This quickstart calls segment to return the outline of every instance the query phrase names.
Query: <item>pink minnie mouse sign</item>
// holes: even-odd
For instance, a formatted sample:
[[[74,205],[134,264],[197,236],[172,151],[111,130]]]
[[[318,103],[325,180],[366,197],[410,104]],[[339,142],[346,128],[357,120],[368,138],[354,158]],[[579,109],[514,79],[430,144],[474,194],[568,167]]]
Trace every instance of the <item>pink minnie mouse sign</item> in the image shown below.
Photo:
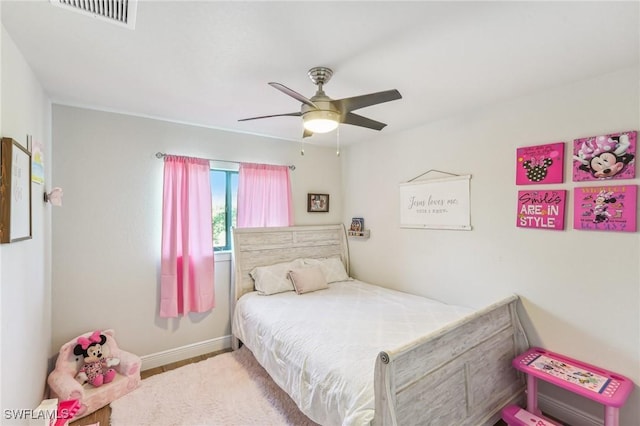
[[[587,187],[578,187],[574,189],[574,228],[584,230],[596,230],[630,232],[636,232],[636,209],[637,185],[613,185],[611,186]]]
[[[516,167],[516,184],[519,185],[557,183],[563,183],[563,172],[564,142],[557,143],[517,148],[516,155],[517,160]]]
[[[588,181],[618,179],[631,179],[635,177],[635,159],[637,136],[637,131],[624,132],[578,139],[574,140],[573,161],[573,181]]]
[[[516,227],[557,230],[564,230],[564,218],[565,200],[566,190],[533,190],[529,191],[518,191],[518,211]]]

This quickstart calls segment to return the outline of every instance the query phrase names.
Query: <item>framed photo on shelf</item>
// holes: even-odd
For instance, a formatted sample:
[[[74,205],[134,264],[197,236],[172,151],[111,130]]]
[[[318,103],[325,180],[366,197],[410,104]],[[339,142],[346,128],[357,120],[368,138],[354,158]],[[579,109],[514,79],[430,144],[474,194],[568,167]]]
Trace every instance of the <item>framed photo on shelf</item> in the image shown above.
[[[350,231],[359,232],[365,231],[364,230],[364,219],[360,217],[353,217],[352,220],[350,227]]]
[[[2,138],[0,152],[1,163],[0,172],[0,198],[4,201],[0,206],[0,243],[10,243],[32,238],[31,197],[31,154],[27,149],[11,138]]]
[[[364,225],[364,219],[361,217],[353,217],[348,231],[348,235],[353,236],[364,236],[365,232],[363,231],[365,230]]]
[[[329,212],[329,194],[308,193],[307,208],[307,212]]]

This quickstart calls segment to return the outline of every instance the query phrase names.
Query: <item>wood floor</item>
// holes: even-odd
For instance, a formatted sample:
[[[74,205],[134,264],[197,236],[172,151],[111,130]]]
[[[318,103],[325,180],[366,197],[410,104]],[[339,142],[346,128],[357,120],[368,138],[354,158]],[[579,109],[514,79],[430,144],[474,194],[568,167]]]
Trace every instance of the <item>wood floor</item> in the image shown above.
[[[219,354],[230,351],[230,349],[207,354],[163,366],[147,370],[141,372],[141,378],[144,379],[148,377],[178,368],[185,365],[201,361]],[[109,426],[110,422],[111,410],[110,406],[106,406],[91,414],[76,421],[70,423],[70,426],[83,426],[92,425],[98,423],[102,426]],[[495,426],[507,426],[504,421],[500,420]]]

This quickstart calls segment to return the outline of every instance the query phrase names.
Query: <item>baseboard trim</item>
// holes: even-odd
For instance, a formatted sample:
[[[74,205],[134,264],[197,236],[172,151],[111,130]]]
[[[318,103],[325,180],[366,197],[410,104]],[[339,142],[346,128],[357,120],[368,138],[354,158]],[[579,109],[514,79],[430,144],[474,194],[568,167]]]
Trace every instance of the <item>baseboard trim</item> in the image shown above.
[[[543,412],[570,425],[578,426],[601,426],[603,423],[603,419],[594,416],[581,410],[540,393],[538,393],[538,406]]]
[[[231,335],[221,337],[200,342],[152,354],[141,356],[142,364],[141,370],[146,370],[162,366],[201,355],[230,348],[231,346]]]

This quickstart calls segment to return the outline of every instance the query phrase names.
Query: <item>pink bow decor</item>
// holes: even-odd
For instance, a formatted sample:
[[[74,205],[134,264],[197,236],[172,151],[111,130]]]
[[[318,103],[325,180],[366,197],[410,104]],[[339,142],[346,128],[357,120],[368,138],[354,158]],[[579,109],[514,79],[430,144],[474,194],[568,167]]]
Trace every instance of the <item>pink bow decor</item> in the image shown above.
[[[613,152],[617,147],[617,141],[611,138],[604,136],[600,136],[596,138],[591,138],[583,142],[581,148],[581,152],[586,160],[596,157],[603,152]]]
[[[89,337],[89,338],[82,337],[82,336],[77,339],[77,343],[81,345],[82,349],[85,350],[92,344],[94,343],[98,343],[101,341],[100,334],[101,336],[101,331],[94,331]]]
[[[530,161],[530,165],[533,167],[539,166],[543,166],[544,159],[542,156],[539,160],[534,157],[531,157]]]

